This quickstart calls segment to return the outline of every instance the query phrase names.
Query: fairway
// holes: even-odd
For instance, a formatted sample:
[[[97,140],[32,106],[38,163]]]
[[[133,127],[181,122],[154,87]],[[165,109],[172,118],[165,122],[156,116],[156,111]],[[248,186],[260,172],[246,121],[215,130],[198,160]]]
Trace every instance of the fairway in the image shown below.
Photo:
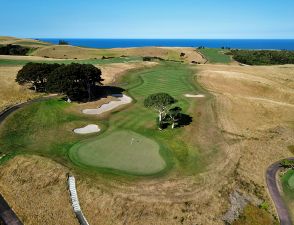
[[[69,155],[72,161],[79,165],[98,169],[100,168],[117,170],[126,173],[140,175],[149,175],[158,173],[165,169],[166,165],[159,152],[161,147],[154,141],[134,132],[123,130],[125,131],[117,131],[97,139],[97,138],[81,142],[73,146],[70,150]]]
[[[207,59],[209,62],[210,63],[223,63],[227,64],[231,62],[232,61],[230,56],[225,54],[228,50],[210,48],[206,48],[204,49],[198,49],[198,51],[202,53]]]
[[[205,167],[198,148],[193,139],[189,139],[189,130],[184,128],[174,129],[158,130],[156,125],[157,113],[144,107],[143,102],[148,95],[159,92],[166,92],[178,100],[176,105],[181,107],[184,113],[189,113],[194,121],[198,100],[188,98],[183,95],[187,93],[193,94],[206,93],[196,85],[194,73],[189,66],[180,63],[166,62],[154,67],[132,71],[118,81],[127,92],[125,94],[130,96],[134,101],[123,109],[112,113],[107,118],[98,118],[74,112],[79,105],[75,103],[71,104],[55,99],[29,105],[11,115],[0,128],[0,144],[3,152],[12,152],[16,149],[21,148],[22,152],[30,152],[48,156],[68,163],[68,154],[75,165],[90,169],[108,173],[117,172],[128,174],[141,175],[162,174],[173,168],[187,174],[193,174],[198,173]],[[99,134],[94,134],[90,137],[86,135],[77,135],[72,131],[77,128],[82,128],[90,124],[98,125],[101,130]],[[132,137],[134,142],[130,144]]]

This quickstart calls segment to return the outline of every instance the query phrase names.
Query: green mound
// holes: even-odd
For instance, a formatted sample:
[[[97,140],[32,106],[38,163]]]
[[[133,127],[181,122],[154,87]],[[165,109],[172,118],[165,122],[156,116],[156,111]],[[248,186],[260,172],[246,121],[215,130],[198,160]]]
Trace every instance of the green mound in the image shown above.
[[[292,176],[290,177],[288,181],[288,186],[289,184],[290,189],[294,190],[294,172],[292,172]]]
[[[228,50],[218,49],[210,48],[207,48],[203,49],[198,49],[207,59],[210,63],[222,63],[227,64],[231,62],[231,57],[225,54]]]
[[[282,183],[283,191],[285,195],[286,199],[290,199],[293,200],[294,198],[294,170],[292,169],[290,169],[283,175],[281,179]]]
[[[101,137],[84,141],[75,145],[70,149],[69,154],[71,160],[80,166],[97,169],[116,170],[125,173],[137,175],[150,175],[158,173],[162,171],[166,168],[166,163],[160,155],[160,146],[154,141],[134,132],[124,130],[122,131],[117,131]]]

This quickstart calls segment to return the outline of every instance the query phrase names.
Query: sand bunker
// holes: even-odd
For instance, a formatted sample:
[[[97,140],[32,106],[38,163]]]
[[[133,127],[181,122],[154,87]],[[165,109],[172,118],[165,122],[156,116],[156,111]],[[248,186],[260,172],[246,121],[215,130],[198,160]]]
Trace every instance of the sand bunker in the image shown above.
[[[100,131],[100,130],[99,126],[94,124],[91,124],[84,127],[75,129],[74,128],[74,133],[79,134],[85,134],[96,133]]]
[[[132,102],[132,98],[129,97],[125,95],[113,95],[113,97],[117,97],[117,100],[109,102],[110,103],[104,104],[100,107],[96,109],[85,109],[81,111],[85,114],[98,115],[108,111],[110,111],[122,105],[127,104]]]
[[[195,95],[191,94],[190,94],[185,94],[185,97],[192,98],[202,98],[206,96],[202,94]]]

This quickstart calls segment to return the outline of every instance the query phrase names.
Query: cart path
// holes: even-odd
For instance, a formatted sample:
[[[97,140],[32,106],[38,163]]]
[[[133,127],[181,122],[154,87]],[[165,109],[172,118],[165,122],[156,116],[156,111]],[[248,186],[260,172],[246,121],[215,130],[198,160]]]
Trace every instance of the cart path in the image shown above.
[[[280,161],[273,163],[267,170],[266,173],[266,181],[269,192],[274,203],[278,214],[281,225],[294,225],[291,221],[290,214],[286,206],[279,190],[277,181],[276,176],[277,172],[281,169]],[[294,162],[294,158],[288,158],[288,160],[293,160]]]
[[[0,221],[5,225],[23,225],[23,224],[19,219],[17,216],[10,207],[1,194],[0,195]]]

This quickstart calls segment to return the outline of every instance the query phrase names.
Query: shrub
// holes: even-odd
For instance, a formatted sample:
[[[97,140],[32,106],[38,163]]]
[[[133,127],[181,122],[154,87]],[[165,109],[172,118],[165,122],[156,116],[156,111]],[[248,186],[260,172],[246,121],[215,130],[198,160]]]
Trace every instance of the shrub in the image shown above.
[[[32,48],[24,47],[19,45],[15,45],[7,44],[9,45],[0,46],[0,54],[3,55],[26,55],[31,49]]]

